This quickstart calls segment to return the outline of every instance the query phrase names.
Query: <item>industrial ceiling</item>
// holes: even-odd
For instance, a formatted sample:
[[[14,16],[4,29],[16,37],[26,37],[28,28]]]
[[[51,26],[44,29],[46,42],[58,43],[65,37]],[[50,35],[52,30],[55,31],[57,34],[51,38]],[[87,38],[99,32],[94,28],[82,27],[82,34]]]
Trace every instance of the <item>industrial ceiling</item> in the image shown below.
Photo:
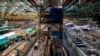
[[[9,16],[13,16],[13,17],[17,15],[18,16],[19,14],[19,17],[23,15],[25,16],[28,15],[34,16],[32,15],[35,14],[38,12],[39,12],[40,9],[47,10],[49,10],[50,7],[55,7],[64,8],[64,15],[67,16],[86,16],[84,17],[89,16],[91,16],[100,15],[100,1],[98,0],[0,0],[0,18],[9,18]]]

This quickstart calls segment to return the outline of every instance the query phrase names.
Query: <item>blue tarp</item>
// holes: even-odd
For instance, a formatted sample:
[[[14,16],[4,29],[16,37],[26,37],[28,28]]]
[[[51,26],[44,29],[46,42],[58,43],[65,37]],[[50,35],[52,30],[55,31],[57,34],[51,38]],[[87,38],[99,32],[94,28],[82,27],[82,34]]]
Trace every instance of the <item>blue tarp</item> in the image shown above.
[[[51,8],[50,10],[50,14],[62,14],[62,8]]]
[[[50,17],[51,21],[62,21],[62,15],[54,15],[56,16],[52,16]]]
[[[53,22],[61,22],[62,20],[62,8],[52,8],[50,9],[50,13],[51,17],[50,15],[50,20]]]

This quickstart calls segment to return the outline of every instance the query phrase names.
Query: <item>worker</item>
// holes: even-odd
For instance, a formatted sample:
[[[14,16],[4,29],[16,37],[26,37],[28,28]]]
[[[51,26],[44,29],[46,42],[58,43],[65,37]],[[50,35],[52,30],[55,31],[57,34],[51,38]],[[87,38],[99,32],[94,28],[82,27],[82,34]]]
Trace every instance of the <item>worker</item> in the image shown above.
[[[96,38],[94,36],[92,40],[95,42],[96,42]]]
[[[18,48],[14,49],[16,50],[17,56],[20,56],[19,51],[19,49]]]
[[[38,42],[37,42],[34,47],[34,50],[37,50],[38,48],[38,44],[39,46]]]

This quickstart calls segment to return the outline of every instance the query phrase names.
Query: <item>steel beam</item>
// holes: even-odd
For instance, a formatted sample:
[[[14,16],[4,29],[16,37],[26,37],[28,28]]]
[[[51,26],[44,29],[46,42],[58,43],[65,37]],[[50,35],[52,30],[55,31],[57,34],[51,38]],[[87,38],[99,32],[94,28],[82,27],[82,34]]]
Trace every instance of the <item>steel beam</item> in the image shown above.
[[[65,0],[63,4],[62,5],[63,7],[66,6],[66,3],[67,5],[70,0]]]
[[[39,5],[33,0],[28,0],[29,2],[37,8]]]

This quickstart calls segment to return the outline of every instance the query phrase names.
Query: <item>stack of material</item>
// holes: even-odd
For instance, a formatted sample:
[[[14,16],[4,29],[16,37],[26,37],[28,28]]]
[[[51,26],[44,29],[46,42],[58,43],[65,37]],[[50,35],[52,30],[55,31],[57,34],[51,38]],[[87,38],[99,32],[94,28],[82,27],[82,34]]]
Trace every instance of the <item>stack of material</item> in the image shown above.
[[[20,55],[24,53],[24,51],[28,48],[29,44],[29,42],[27,41],[25,42],[24,42],[19,46],[17,47],[19,51],[19,53]],[[17,56],[18,55],[16,51],[17,50],[14,50],[9,54],[6,56]]]
[[[6,55],[9,56],[17,56],[16,51],[14,49],[10,54]]]
[[[17,47],[22,43],[24,42],[22,41],[17,43],[16,43],[12,46],[8,48],[4,51],[2,52],[1,56],[6,56]]]
[[[19,50],[22,54],[25,50],[26,49],[27,49],[29,45],[29,42],[27,41],[25,42],[19,46],[18,47]]]

